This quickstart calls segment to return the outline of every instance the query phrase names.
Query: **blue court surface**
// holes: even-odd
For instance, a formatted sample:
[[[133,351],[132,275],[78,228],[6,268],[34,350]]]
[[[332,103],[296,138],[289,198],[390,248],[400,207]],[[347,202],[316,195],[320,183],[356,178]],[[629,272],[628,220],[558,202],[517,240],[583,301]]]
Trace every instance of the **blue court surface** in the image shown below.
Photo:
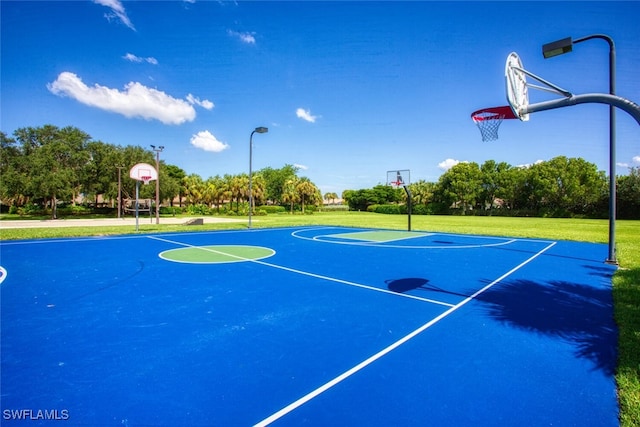
[[[139,426],[618,426],[615,381],[617,330],[613,317],[611,279],[614,268],[603,263],[608,247],[600,244],[334,227],[308,227],[1,242],[0,246],[2,424],[27,425]]]

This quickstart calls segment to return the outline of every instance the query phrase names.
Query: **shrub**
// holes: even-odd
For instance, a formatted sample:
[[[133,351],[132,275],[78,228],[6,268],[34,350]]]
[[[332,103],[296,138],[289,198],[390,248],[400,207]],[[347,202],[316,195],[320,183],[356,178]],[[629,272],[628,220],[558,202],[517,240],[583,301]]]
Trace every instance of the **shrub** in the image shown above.
[[[181,207],[177,206],[161,206],[160,209],[160,214],[163,215],[174,215],[181,214],[185,212],[186,208]]]
[[[324,205],[321,209],[322,211],[327,212],[340,212],[344,211],[345,212],[349,210],[349,209],[348,205]]]
[[[266,215],[267,214],[273,214],[286,213],[287,211],[285,207],[284,206],[274,205],[264,205],[266,206],[261,206],[257,209],[264,211]]]
[[[198,205],[189,205],[186,210],[187,214],[192,215],[208,215],[210,214],[210,210],[207,205],[200,204],[196,204]]]
[[[400,214],[401,212],[401,206],[396,204],[386,204],[382,205],[370,205],[367,209],[368,212],[371,212],[385,214]]]

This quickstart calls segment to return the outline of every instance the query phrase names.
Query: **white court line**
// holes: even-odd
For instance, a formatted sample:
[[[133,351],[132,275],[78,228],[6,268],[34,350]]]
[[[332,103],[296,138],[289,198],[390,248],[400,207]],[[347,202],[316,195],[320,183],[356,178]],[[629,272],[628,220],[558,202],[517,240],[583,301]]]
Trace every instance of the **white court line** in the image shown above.
[[[413,232],[411,236],[407,234],[411,232],[396,230],[368,230],[364,231],[347,233],[339,233],[315,236],[312,240],[320,240],[323,238],[340,238],[348,240],[353,240],[357,242],[369,244],[384,243],[414,239],[433,235],[434,233]],[[369,234],[373,232],[388,232],[386,231],[402,233],[404,234],[404,236],[385,240],[370,240],[365,238],[351,237],[342,237],[345,235],[356,236],[359,234]]]
[[[6,279],[7,275],[7,271],[1,265],[0,267],[0,284]]]
[[[529,263],[555,245],[558,242],[553,242],[523,262],[464,300],[394,343],[368,358],[352,368],[328,382],[261,421],[255,424],[254,427],[264,427],[281,418],[344,380],[382,357],[413,338],[448,316],[492,287],[524,266]]]
[[[438,305],[449,307],[453,307],[455,305],[439,301],[391,291],[357,283],[331,277],[308,272],[270,263],[255,259],[250,259],[234,255],[223,253],[223,254],[237,259],[262,265],[290,272],[316,278],[374,291],[392,295],[399,297],[407,298]],[[218,253],[222,253],[213,249],[170,240],[154,236],[147,236],[148,238],[187,247],[200,249]]]
[[[334,234],[320,235],[309,237],[298,234],[305,231],[314,231],[314,229],[303,229],[297,230],[291,233],[292,236],[299,239],[332,244],[387,248],[410,249],[469,249],[491,247],[507,245],[518,241],[518,239],[492,236],[474,236],[447,234],[451,236],[457,236],[498,240],[504,240],[497,243],[491,243],[472,245],[444,245],[440,246],[430,245],[389,245],[385,242],[399,241],[428,236],[447,235],[442,233],[416,232],[421,235],[384,241],[358,241],[354,239],[347,241],[329,240],[326,238],[337,238],[341,234]],[[354,233],[345,233],[348,234],[356,234]]]

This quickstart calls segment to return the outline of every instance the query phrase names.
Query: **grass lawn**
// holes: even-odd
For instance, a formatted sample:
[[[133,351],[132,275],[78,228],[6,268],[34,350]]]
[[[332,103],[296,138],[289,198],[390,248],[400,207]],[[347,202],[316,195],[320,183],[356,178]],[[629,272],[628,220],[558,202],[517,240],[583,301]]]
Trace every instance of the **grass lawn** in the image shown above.
[[[620,426],[625,427],[640,427],[640,221],[627,221],[617,220],[616,233],[617,257],[621,267],[613,279],[614,314],[619,328],[619,357],[616,377],[620,407]],[[454,216],[416,216],[412,217],[412,230],[447,232],[466,234],[538,238],[608,243],[608,221],[604,220]],[[406,230],[408,225],[407,216],[377,214],[360,212],[340,212],[330,213],[318,212],[311,215],[295,215],[283,214],[253,217],[252,224],[254,228],[316,225],[332,225]],[[0,220],[0,240],[64,237],[136,233],[129,227],[117,226],[103,227],[45,228],[2,229]],[[233,229],[245,229],[248,223],[227,223],[207,224],[200,226],[164,225],[160,224],[141,224],[139,233]]]

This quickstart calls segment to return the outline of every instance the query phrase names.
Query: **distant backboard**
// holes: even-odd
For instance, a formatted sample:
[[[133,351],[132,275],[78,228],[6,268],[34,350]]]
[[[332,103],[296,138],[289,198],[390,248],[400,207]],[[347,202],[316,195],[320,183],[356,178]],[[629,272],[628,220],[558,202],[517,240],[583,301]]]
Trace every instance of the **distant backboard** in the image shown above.
[[[157,171],[153,166],[146,163],[139,163],[130,168],[130,178],[140,181],[144,182],[146,184],[150,181],[158,179]]]
[[[387,185],[391,185],[395,188],[410,185],[410,170],[392,170],[387,172],[387,177],[386,181]]]

